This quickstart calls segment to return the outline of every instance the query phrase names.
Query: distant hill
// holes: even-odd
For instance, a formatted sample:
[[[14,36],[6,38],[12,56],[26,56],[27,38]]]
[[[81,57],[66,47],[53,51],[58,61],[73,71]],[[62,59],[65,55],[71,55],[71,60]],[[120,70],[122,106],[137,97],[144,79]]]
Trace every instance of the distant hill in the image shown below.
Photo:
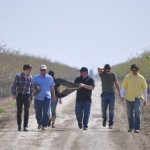
[[[70,81],[72,81],[76,78],[75,77],[79,75],[79,73],[76,68],[71,67],[57,62],[51,62],[51,60],[47,58],[45,58],[34,56],[27,54],[21,54],[20,51],[13,50],[8,48],[5,48],[7,47],[3,45],[1,46],[0,47],[0,98],[3,97],[9,96],[11,95],[11,91],[10,90],[16,74],[22,72],[22,66],[25,64],[31,64],[33,67],[31,74],[31,75],[35,76],[34,75],[39,73],[39,69],[42,64],[44,64],[47,66],[48,70],[52,70],[55,72],[55,76],[58,77],[66,79]],[[68,63],[69,65],[69,62]]]

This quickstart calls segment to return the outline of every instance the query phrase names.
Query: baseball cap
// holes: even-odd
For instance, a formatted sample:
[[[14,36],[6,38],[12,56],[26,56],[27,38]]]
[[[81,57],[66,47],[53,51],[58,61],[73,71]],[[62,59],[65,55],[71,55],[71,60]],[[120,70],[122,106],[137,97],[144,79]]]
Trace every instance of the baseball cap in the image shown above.
[[[83,72],[88,72],[88,69],[86,67],[82,67],[79,71],[81,72],[85,71]]]
[[[41,65],[40,70],[47,70],[47,69],[46,65]]]
[[[104,69],[106,70],[107,69],[111,69],[111,66],[109,64],[105,64]]]

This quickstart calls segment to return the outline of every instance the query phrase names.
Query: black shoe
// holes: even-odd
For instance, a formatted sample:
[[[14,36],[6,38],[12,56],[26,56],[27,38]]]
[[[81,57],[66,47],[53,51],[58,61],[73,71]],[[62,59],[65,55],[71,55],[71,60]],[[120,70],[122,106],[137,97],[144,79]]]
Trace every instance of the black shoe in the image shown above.
[[[128,132],[132,132],[133,129],[129,128],[128,131]]]
[[[21,131],[21,126],[18,126],[18,131]]]
[[[52,124],[52,128],[55,128],[55,126],[53,122]]]
[[[134,133],[140,133],[140,130],[135,130]]]
[[[51,120],[49,120],[48,123],[48,127],[52,126],[51,125]]]
[[[23,131],[27,132],[28,131],[27,126],[26,128],[25,126]]]
[[[38,128],[39,129],[43,128],[42,127],[39,123]]]
[[[78,122],[78,126],[81,130],[82,128],[82,123]]]
[[[103,127],[107,126],[106,125],[106,121],[104,119],[102,123]]]
[[[88,128],[86,127],[84,127],[83,130],[88,130]]]
[[[44,126],[43,125],[42,130],[46,130],[46,127]]]

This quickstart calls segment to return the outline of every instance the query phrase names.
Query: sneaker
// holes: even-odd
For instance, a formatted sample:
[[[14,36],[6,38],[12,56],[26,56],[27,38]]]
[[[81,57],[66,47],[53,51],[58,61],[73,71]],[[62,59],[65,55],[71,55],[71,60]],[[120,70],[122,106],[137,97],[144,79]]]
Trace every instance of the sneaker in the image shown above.
[[[82,128],[82,123],[78,122],[78,126],[81,130]]]
[[[135,130],[134,133],[140,133],[140,131],[139,130]]]
[[[109,129],[113,129],[113,126],[109,126]]]
[[[39,123],[38,128],[39,129],[43,128],[42,127]]]
[[[88,128],[86,127],[84,127],[83,130],[88,130]]]
[[[27,126],[26,128],[25,126],[23,131],[27,132],[28,131]]]
[[[102,123],[103,127],[107,126],[106,125],[106,121],[104,119]]]
[[[129,128],[128,131],[128,132],[132,132],[133,129]]]
[[[51,120],[49,120],[48,123],[48,127],[52,126],[51,125]]]
[[[52,124],[52,128],[55,128],[55,126],[53,122]]]
[[[46,130],[46,127],[44,126],[43,125],[42,130]]]
[[[21,126],[18,126],[18,131],[21,131]]]

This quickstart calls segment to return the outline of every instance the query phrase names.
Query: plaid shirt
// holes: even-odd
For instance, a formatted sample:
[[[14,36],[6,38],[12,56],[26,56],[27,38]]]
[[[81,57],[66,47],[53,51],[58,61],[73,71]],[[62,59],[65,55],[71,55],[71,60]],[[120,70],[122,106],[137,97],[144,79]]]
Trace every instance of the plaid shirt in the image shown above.
[[[12,90],[12,95],[17,95],[17,93],[26,94],[32,95],[33,90],[32,87],[32,76],[30,75],[26,75],[24,73],[18,74],[17,74],[14,82],[12,86],[11,92]]]

